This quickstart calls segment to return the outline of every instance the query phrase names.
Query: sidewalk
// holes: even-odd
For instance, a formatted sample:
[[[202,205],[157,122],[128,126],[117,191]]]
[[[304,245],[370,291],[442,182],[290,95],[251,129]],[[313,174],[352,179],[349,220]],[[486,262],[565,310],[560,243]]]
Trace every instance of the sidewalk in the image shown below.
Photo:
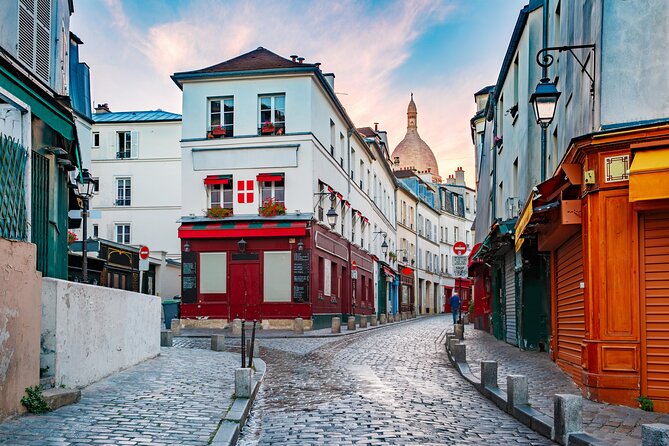
[[[179,445],[202,446],[206,445],[232,401],[234,390],[234,371],[239,362],[239,354],[178,348],[162,348],[160,356],[113,375],[83,389],[80,402],[43,415],[25,415],[0,424],[0,445],[56,445],[80,444],[156,446]]]
[[[506,376],[510,374],[522,374],[528,377],[529,401],[533,408],[552,417],[553,413],[553,395],[559,393],[580,394],[580,390],[567,374],[562,371],[549,357],[547,353],[528,351],[522,351],[517,348],[497,339],[485,332],[476,329],[470,324],[465,327],[465,339],[467,347],[467,361],[472,371],[476,376],[480,376],[480,360],[496,360],[498,364],[499,387],[506,392]],[[641,445],[641,424],[656,423],[669,424],[669,414],[652,413],[629,407],[597,403],[583,398],[583,427],[586,432],[598,438],[620,446]]]

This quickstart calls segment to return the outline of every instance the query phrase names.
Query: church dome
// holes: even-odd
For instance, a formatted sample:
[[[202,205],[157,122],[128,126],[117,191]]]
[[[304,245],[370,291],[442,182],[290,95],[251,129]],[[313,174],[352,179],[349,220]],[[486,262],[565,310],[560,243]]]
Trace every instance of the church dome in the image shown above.
[[[417,110],[412,93],[411,98],[407,111],[407,131],[405,136],[392,153],[392,159],[399,158],[399,167],[402,169],[408,168],[420,172],[429,172],[435,177],[439,177],[438,167],[435,155],[428,145],[420,137],[417,130]]]

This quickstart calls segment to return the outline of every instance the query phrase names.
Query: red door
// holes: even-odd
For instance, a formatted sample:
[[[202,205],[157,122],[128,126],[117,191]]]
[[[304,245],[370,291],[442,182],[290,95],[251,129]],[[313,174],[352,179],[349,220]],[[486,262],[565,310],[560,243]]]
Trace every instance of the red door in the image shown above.
[[[238,317],[247,320],[260,320],[260,265],[257,261],[253,263],[230,263],[230,320]]]

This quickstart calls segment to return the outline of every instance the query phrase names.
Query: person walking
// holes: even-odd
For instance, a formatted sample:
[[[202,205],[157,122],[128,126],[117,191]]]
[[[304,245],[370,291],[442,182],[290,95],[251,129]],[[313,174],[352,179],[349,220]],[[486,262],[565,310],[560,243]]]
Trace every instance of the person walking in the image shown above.
[[[453,324],[456,324],[459,318],[460,310],[461,300],[458,294],[454,293],[450,298],[449,302],[452,310],[453,322]]]

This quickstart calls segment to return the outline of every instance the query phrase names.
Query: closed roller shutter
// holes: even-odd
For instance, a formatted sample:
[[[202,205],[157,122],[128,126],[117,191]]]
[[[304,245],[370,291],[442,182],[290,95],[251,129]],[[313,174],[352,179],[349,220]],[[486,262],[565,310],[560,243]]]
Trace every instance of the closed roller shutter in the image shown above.
[[[579,284],[584,281],[583,264],[582,239],[580,231],[557,250],[557,288],[556,292],[557,304],[557,358],[559,363],[573,378],[580,385],[582,380],[581,353],[581,343],[584,338],[585,327],[584,308],[584,291]]]
[[[512,251],[505,256],[505,291],[506,303],[505,307],[506,315],[506,342],[517,346],[517,323],[516,310],[515,287],[515,252]]]
[[[669,400],[669,213],[655,213],[642,216],[641,231],[641,284],[642,291],[645,295],[645,343],[644,356],[646,396],[652,399],[660,399]]]

